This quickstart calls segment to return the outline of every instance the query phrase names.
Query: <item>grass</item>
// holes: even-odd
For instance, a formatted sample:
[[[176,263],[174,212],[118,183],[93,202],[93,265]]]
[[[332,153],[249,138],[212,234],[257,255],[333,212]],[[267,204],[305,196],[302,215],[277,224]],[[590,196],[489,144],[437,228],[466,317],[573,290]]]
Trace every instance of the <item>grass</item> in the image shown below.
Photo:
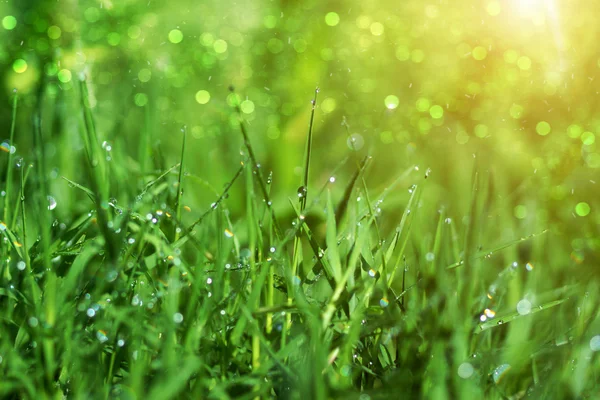
[[[411,164],[404,173],[390,175],[385,189],[369,186],[369,173],[376,160],[358,157],[347,121],[337,134],[348,135],[351,151],[332,178],[320,179],[319,164],[310,160],[321,151],[313,147],[318,88],[312,102],[299,192],[276,198],[271,193],[283,171],[266,174],[237,100],[232,107],[244,145],[236,173],[213,189],[214,202],[196,214],[189,188],[210,186],[200,172],[193,170],[184,128],[175,140],[182,143],[179,158],[168,166],[155,150],[149,123],[142,129],[139,151],[132,158],[113,133],[114,146],[98,133],[86,81],[81,81],[70,109],[78,117],[83,149],[70,154],[73,175],[51,181],[51,160],[45,154],[50,136],[40,126],[42,111],[34,113],[35,148],[16,164],[10,148],[6,157],[0,306],[3,310],[0,325],[0,397],[5,398],[84,398],[157,399],[180,398],[388,399],[401,393],[407,398],[592,398],[598,391],[598,289],[594,280],[548,277],[545,268],[558,275],[555,265],[566,261],[550,249],[565,239],[542,225],[523,235],[511,225],[508,209],[491,200],[493,178],[476,156],[469,190],[454,195],[468,205],[465,213],[453,215],[429,195],[430,173]],[[10,141],[28,133],[16,126],[18,97],[14,94]],[[48,207],[49,190],[60,190],[67,209]]]

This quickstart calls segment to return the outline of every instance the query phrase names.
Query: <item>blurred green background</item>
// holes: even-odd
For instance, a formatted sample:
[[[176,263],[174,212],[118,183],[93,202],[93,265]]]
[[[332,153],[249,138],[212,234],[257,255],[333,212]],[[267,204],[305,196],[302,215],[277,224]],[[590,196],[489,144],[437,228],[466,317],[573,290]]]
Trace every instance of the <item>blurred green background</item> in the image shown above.
[[[247,1],[18,1],[0,3],[0,61],[2,84],[0,128],[7,139],[10,125],[10,99],[15,88],[21,95],[15,146],[17,154],[26,157],[32,144],[32,115],[38,101],[42,106],[42,128],[52,172],[52,194],[58,201],[57,213],[68,219],[73,210],[86,211],[60,176],[81,179],[80,103],[76,80],[86,75],[91,83],[91,101],[101,141],[106,141],[109,156],[129,162],[131,175],[142,175],[177,163],[183,128],[187,131],[190,159],[187,170],[199,184],[187,186],[185,198],[195,215],[204,211],[233,175],[243,156],[242,140],[230,104],[233,96],[239,96],[252,140],[265,171],[273,171],[273,190],[280,212],[291,213],[286,198],[296,196],[314,87],[321,87],[316,114],[311,184],[320,185],[352,150],[347,135],[353,135],[358,152],[375,157],[367,180],[374,190],[382,190],[407,168],[417,165],[392,195],[385,209],[391,217],[402,212],[411,184],[423,181],[426,170],[431,169],[422,202],[421,224],[434,228],[440,207],[460,221],[469,206],[473,165],[478,160],[478,169],[491,180],[484,224],[488,240],[480,239],[482,245],[551,228],[557,244],[546,250],[558,269],[585,263],[587,275],[597,263],[600,244],[598,206],[600,156],[597,137],[600,133],[597,81],[600,61],[597,44],[600,1],[517,0],[461,1]],[[353,171],[354,162],[347,162],[337,173],[338,197]],[[140,147],[140,132],[150,132],[152,152],[146,159]],[[244,203],[230,200],[232,212],[242,215]],[[237,94],[227,91],[232,84]]]

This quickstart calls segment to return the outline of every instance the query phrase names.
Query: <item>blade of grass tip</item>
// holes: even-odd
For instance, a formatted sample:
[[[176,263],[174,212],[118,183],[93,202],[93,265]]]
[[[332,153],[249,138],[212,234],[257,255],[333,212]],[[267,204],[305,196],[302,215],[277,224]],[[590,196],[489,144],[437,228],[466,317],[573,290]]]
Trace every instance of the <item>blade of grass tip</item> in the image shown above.
[[[303,171],[301,186],[299,190],[300,201],[301,205],[300,209],[302,213],[306,207],[308,190],[309,176],[310,164],[312,147],[313,137],[314,117],[317,104],[317,98],[320,90],[317,86],[314,93],[314,97],[311,103],[312,106],[308,133],[305,148]]]
[[[317,87],[314,94],[314,98],[311,102],[312,106],[307,139],[305,147],[304,162],[301,184],[298,193],[300,204],[300,214],[303,214],[306,207],[308,190],[309,173],[312,145],[312,141],[314,121],[314,117],[317,103],[317,97],[320,89]],[[300,262],[301,242],[300,236],[298,233],[294,238],[292,265],[292,280],[297,276]],[[282,340],[285,341],[287,336],[287,332],[291,325],[291,314],[286,314],[286,322],[282,331]],[[293,295],[294,293],[293,282],[287,283],[292,285],[288,287],[288,305],[293,305]],[[301,216],[299,223],[303,222]],[[285,347],[285,342],[281,344]]]
[[[382,201],[391,193],[395,191],[399,184],[405,180],[409,175],[415,171],[416,166],[412,165],[404,170],[390,185],[385,188],[379,196],[375,199],[375,203],[378,203]],[[368,209],[367,211],[361,211],[356,219],[360,220],[362,219],[369,213]]]
[[[161,174],[155,179],[147,183],[144,187],[144,188],[136,198],[141,199],[147,192],[152,187],[163,179],[174,170],[182,165],[178,163],[173,166]]]
[[[99,229],[105,240],[108,259],[115,265],[118,258],[120,244],[113,232],[109,227],[110,214],[107,212],[108,206],[108,198],[109,180],[106,174],[106,166],[100,150],[93,116],[90,108],[89,95],[86,78],[79,80],[81,98],[81,104],[83,111],[83,118],[86,132],[82,132],[82,137],[85,144],[88,155],[88,164],[92,190],[95,194],[98,224]]]
[[[445,216],[445,209],[440,210],[440,214],[437,227],[433,246],[434,262],[432,263],[433,271],[435,271],[439,264],[440,252],[442,240],[442,234],[444,226]]]
[[[181,150],[179,175],[178,178],[177,194],[176,199],[176,217],[178,221],[181,221],[181,213],[182,207],[181,200],[183,193],[183,184],[184,158],[186,142],[186,127],[182,128],[183,135],[182,146]],[[181,235],[181,229],[175,228],[174,242],[178,241]]]
[[[355,160],[357,166],[357,170],[361,169],[360,161],[356,155],[357,151],[354,139],[350,133],[350,128],[345,116],[342,122],[342,124],[345,128],[348,139],[351,144]],[[374,209],[371,202],[366,182],[363,174],[360,178],[363,187],[365,199],[370,215],[374,215]],[[382,237],[377,219],[374,219],[374,223],[376,235],[378,241],[377,246],[378,251],[383,245]],[[385,277],[387,276],[387,265],[384,252],[381,252],[381,269],[380,273]],[[387,295],[388,285],[384,285],[384,294]],[[378,200],[376,204],[378,205],[382,200]],[[385,280],[384,283],[388,283]]]
[[[528,316],[559,305],[563,303],[569,299],[561,299],[559,300],[551,301],[538,306],[532,307],[532,308],[529,314],[522,315],[518,312],[513,312],[509,314],[502,316],[496,316],[495,318],[478,325],[480,329],[476,330],[476,334],[477,333],[511,322],[519,318],[523,318]]]
[[[246,304],[252,307],[256,308],[260,306],[260,295],[263,291],[264,284],[269,268],[264,266],[260,274],[260,278],[257,281],[257,273],[256,264],[261,265],[262,257],[262,242],[261,229],[259,225],[258,209],[254,188],[254,182],[253,175],[251,170],[247,170],[247,188],[246,192],[247,214],[247,234],[248,246],[251,255],[249,259],[250,267],[249,275],[253,283],[252,293]],[[260,367],[260,349],[258,335],[253,331],[251,340],[252,356],[252,370],[255,371]]]
[[[303,171],[299,189],[298,190],[298,194],[300,205],[300,213],[302,216],[306,208],[308,193],[308,188],[309,176],[311,153],[312,149],[314,117],[317,104],[317,99],[319,91],[318,86],[315,90],[314,97],[311,101],[312,106],[308,132],[305,148]],[[301,243],[300,236],[296,235],[294,242],[294,252],[292,270],[292,277],[297,276],[300,261],[298,254]],[[291,295],[290,291],[287,292]]]
[[[229,191],[233,185],[242,174],[247,164],[246,162],[242,161],[240,167],[234,176],[226,185],[222,193],[215,202],[211,204],[210,208],[204,212],[201,216],[186,229],[180,240],[181,241],[184,237],[189,235],[192,231],[194,227],[201,223],[211,212],[218,208],[221,202],[222,202],[228,197]],[[177,248],[177,243],[173,246]]]
[[[13,232],[16,231],[16,226],[19,215],[20,201],[20,192],[19,195],[15,197],[15,202],[13,208],[12,220],[10,223],[10,228]],[[25,185],[28,181],[29,175],[33,167],[30,163],[27,167],[27,171],[25,172],[25,176],[22,184]],[[22,159],[20,163],[22,168],[26,168],[25,167],[23,162]]]
[[[335,215],[330,191],[327,192],[327,220],[326,233],[327,255],[335,281],[338,283],[341,278],[341,263],[338,249],[336,225],[335,222]]]
[[[537,233],[532,234],[528,236],[516,239],[510,241],[497,246],[493,248],[478,252],[471,257],[471,261],[479,259],[490,255],[504,249],[540,236],[548,232],[548,229]],[[448,269],[453,269],[465,265],[464,261],[461,260],[446,267]]]
[[[36,309],[36,313],[39,313],[40,304],[41,290],[34,278],[34,275],[31,267],[31,263],[29,255],[28,247],[27,224],[27,220],[25,208],[25,200],[24,177],[24,169],[21,169],[21,188],[20,192],[21,210],[22,234],[22,243],[20,247],[24,248],[22,254],[26,266],[27,276],[29,281],[31,293],[31,300]]]
[[[33,114],[33,123],[34,153],[36,158],[38,191],[33,192],[34,201],[36,212],[36,224],[39,228],[38,234],[41,238],[42,256],[43,265],[46,271],[47,279],[51,281],[53,273],[50,255],[51,227],[48,203],[48,179],[46,159],[45,144],[41,125],[42,121],[42,108],[44,101],[44,93],[46,86],[44,75],[38,85],[35,106]],[[45,338],[43,344],[46,357],[46,377],[49,383],[52,381],[53,371],[51,370],[53,362],[53,354],[48,353],[48,346],[53,347],[48,338]],[[51,290],[46,297],[53,298],[54,294]],[[47,305],[52,302],[46,302],[46,307],[53,307]],[[48,321],[51,327],[54,321]],[[54,311],[49,311],[51,316]]]
[[[15,92],[13,100],[12,111],[12,118],[10,132],[10,137],[8,145],[8,160],[6,178],[6,184],[4,204],[4,212],[3,219],[7,224],[9,220],[9,210],[10,206],[9,204],[12,193],[12,182],[13,160],[13,154],[12,147],[14,142],[14,138],[16,122],[17,111],[18,103],[18,96],[16,92]]]
[[[403,214],[399,225],[396,230],[398,232],[400,243],[397,259],[388,279],[388,287],[392,286],[393,281],[397,270],[400,264],[403,259],[405,248],[408,242],[412,225],[412,220],[414,213],[412,212],[414,204],[418,204],[418,200],[420,193],[419,187],[417,185],[413,190]]]
[[[478,169],[478,159],[476,158],[473,168],[471,200],[469,210],[468,222],[465,233],[464,252],[465,266],[470,267],[471,258],[471,253],[474,246],[475,234],[475,225],[477,209],[480,175]]]
[[[89,189],[63,176],[62,178],[71,186],[72,186],[81,190],[88,195],[89,198],[94,202],[96,201],[94,193]]]
[[[261,169],[254,152],[245,126],[240,104],[236,97],[234,95],[234,106],[238,119],[240,130],[251,161],[253,170],[255,170],[257,174],[259,185],[261,191],[267,207],[270,211],[273,222],[275,233],[278,240],[282,239],[281,231],[279,227],[270,197],[267,191],[265,182],[263,178]],[[235,94],[235,90],[232,85],[230,88],[231,93]]]
[[[269,308],[274,306],[274,300],[275,267],[273,263],[269,263],[269,269],[267,277],[267,285],[265,291],[265,307]],[[273,247],[274,239],[273,225],[271,220],[267,220],[267,224],[269,245],[269,251],[273,253],[277,251],[277,249]],[[271,334],[273,327],[273,313],[267,313],[265,320],[265,330],[266,334]],[[271,171],[267,179],[267,188],[270,196],[271,192],[271,188],[273,177],[273,172]],[[264,211],[260,221],[264,220]],[[266,259],[270,262],[270,257]]]
[[[347,210],[350,198],[358,180],[359,176],[364,173],[368,164],[371,159],[369,156],[365,156],[360,166],[354,173],[352,178],[346,187],[342,198],[336,212],[336,225],[339,229],[341,221]]]

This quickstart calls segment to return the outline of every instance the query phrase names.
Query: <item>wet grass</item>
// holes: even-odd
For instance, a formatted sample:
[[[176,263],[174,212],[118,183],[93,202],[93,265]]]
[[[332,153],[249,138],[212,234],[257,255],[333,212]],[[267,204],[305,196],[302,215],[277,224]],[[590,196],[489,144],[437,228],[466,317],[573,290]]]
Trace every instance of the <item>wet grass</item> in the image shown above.
[[[357,156],[346,121],[337,134],[349,136],[350,154],[340,165],[350,170],[321,180],[314,157],[325,150],[313,148],[315,96],[308,126],[300,188],[281,199],[271,194],[277,181],[262,165],[238,102],[232,108],[244,145],[238,170],[211,191],[214,200],[204,208],[188,195],[188,189],[216,179],[194,169],[184,130],[180,136],[181,153],[169,166],[153,151],[153,139],[147,126],[141,130],[141,149],[129,153],[98,135],[85,81],[69,94],[81,100],[71,110],[80,117],[81,149],[70,155],[76,176],[52,177],[53,160],[44,156],[52,137],[35,123],[36,147],[17,161],[9,149],[6,155],[0,306],[0,396],[4,398],[97,398],[146,399],[190,398],[387,399],[401,394],[407,398],[588,398],[597,393],[600,340],[597,285],[593,279],[561,279],[560,266],[569,256],[555,257],[563,237],[541,225],[524,234],[511,223],[508,210],[489,200],[493,179],[479,162],[464,164],[473,171],[469,189],[455,194],[452,198],[469,204],[464,214],[452,215],[427,193],[431,173],[412,164],[405,172],[391,173],[384,189],[369,186],[369,171],[376,160]],[[14,96],[11,138],[29,133],[15,126],[18,100]],[[50,187],[62,192],[58,206],[49,202]],[[486,222],[490,214],[496,215],[495,225]]]

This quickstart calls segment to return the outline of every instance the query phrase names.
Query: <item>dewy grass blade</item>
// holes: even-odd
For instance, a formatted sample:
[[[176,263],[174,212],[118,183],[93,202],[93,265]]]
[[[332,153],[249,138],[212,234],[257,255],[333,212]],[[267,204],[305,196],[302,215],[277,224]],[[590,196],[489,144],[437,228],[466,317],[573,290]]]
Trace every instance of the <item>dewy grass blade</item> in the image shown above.
[[[85,130],[82,134],[87,151],[91,187],[95,197],[98,222],[98,226],[103,235],[107,245],[107,252],[110,260],[114,263],[116,263],[120,246],[113,232],[109,227],[110,216],[107,212],[108,206],[108,201],[109,179],[107,178],[105,160],[100,151],[94,119],[90,107],[89,93],[86,79],[79,80],[80,87],[81,101]]]
[[[256,171],[258,183],[265,202],[267,207],[270,211],[274,229],[277,238],[281,240],[282,236],[273,207],[273,205],[267,190],[265,181],[263,178],[262,171],[256,157],[251,144],[242,115],[242,112],[240,106],[239,101],[235,100],[234,108],[235,108],[237,114],[240,131],[241,131],[248,154],[252,164],[253,171]],[[230,87],[230,91],[235,94],[233,87]]]
[[[476,333],[480,332],[496,327],[500,326],[513,321],[520,318],[524,318],[528,316],[557,306],[563,303],[569,299],[562,299],[560,300],[552,301],[541,305],[532,307],[530,312],[525,315],[520,314],[519,312],[515,312],[501,316],[498,316],[483,323],[478,325],[479,328],[475,331]]]
[[[420,193],[419,187],[415,187],[413,190],[402,216],[399,224],[396,230],[398,238],[401,242],[400,244],[396,263],[390,273],[387,283],[388,287],[391,287],[397,270],[403,258],[405,249],[409,239],[412,226],[412,220],[414,217],[416,205],[417,204]],[[398,247],[395,243],[394,247]]]
[[[14,161],[13,157],[14,157],[13,151],[15,131],[16,119],[17,115],[18,97],[17,93],[15,93],[13,99],[12,112],[12,116],[10,132],[10,138],[8,144],[8,159],[6,176],[5,180],[6,184],[4,204],[4,214],[3,219],[7,224],[10,219],[9,208],[10,210],[10,200],[12,197],[12,181],[13,179],[12,174]]]
[[[177,188],[177,192],[175,205],[176,213],[176,217],[178,221],[181,221],[181,214],[182,206],[181,201],[184,189],[183,187],[184,169],[184,160],[186,144],[186,127],[184,127],[182,131],[183,131],[183,136],[182,143],[180,160],[179,164],[180,166],[178,178]],[[174,237],[174,242],[178,241],[181,235],[181,230],[176,227]]]
[[[516,239],[486,250],[477,252],[476,254],[472,256],[471,260],[480,259],[493,254],[499,251],[518,244],[540,236],[541,236],[549,231],[545,230],[538,233],[532,234],[528,236]],[[459,261],[446,267],[447,269],[451,269],[463,266],[465,261]]]
[[[301,186],[298,192],[300,199],[300,211],[303,213],[306,206],[308,195],[309,176],[311,156],[313,138],[314,120],[315,112],[317,105],[317,101],[319,90],[318,86],[314,93],[314,97],[310,104],[312,105],[308,133],[305,148],[304,162]]]

